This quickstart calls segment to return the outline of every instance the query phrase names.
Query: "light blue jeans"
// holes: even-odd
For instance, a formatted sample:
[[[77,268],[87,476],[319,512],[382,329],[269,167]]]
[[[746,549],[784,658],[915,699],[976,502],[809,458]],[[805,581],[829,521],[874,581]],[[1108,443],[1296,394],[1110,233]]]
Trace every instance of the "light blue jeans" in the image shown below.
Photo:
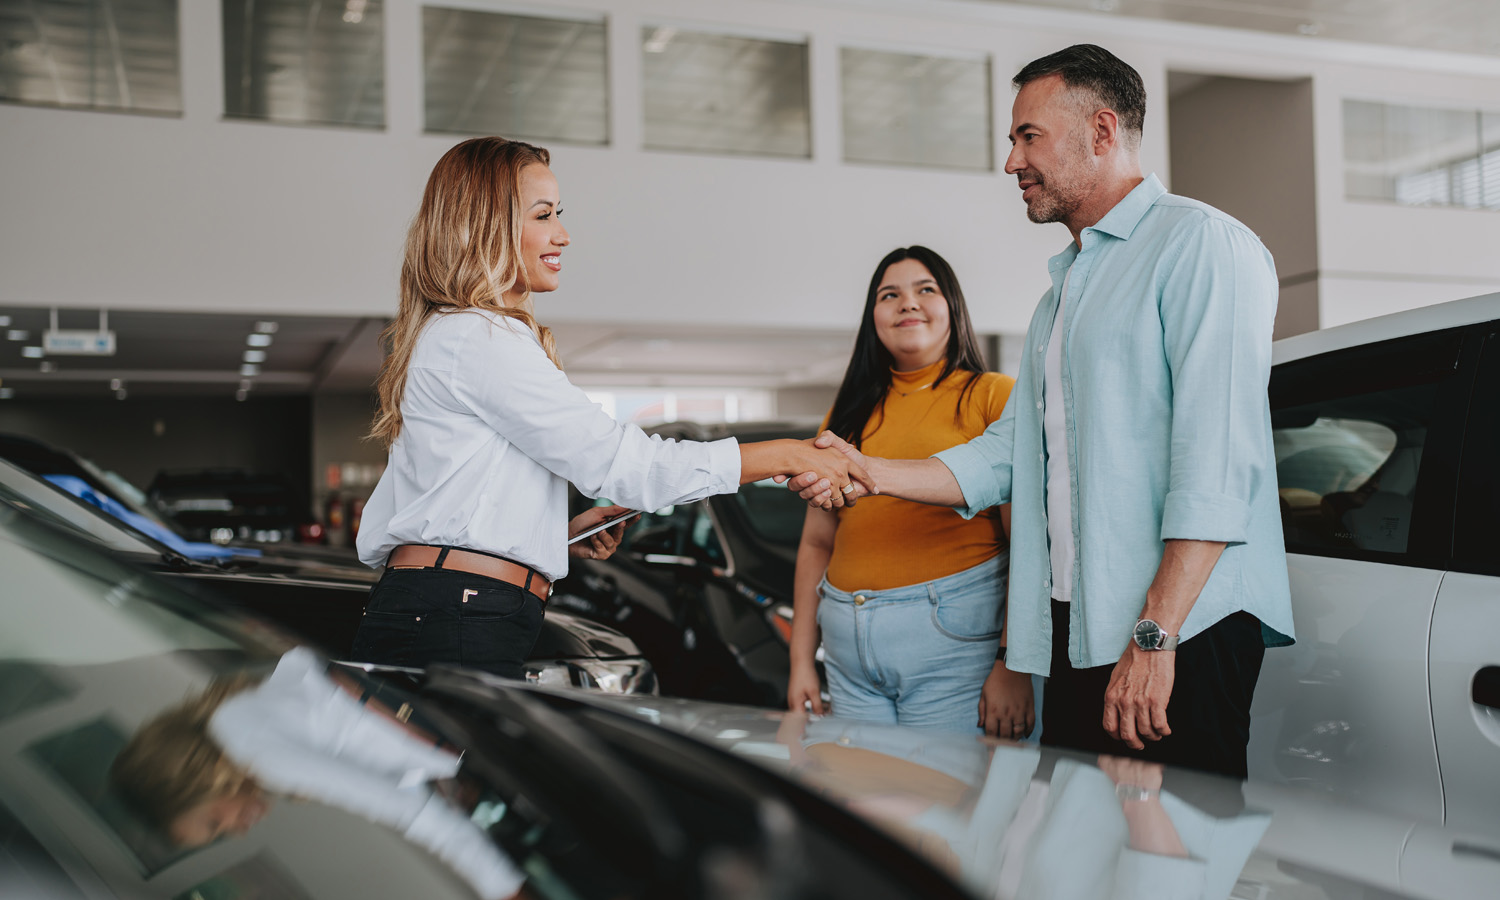
[[[928,582],[884,590],[843,591],[822,580],[817,617],[822,633],[827,679],[835,717],[956,732],[978,733],[978,705],[983,684],[994,664],[1004,620],[1008,556],[1003,552],[995,558],[958,573]],[[1036,699],[1042,694],[1034,684]]]

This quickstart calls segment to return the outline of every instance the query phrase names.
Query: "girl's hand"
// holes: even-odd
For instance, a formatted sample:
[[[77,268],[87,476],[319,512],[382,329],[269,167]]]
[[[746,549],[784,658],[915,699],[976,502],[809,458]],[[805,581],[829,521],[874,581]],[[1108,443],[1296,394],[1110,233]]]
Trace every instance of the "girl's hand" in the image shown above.
[[[800,665],[794,662],[791,667],[787,699],[788,709],[793,712],[800,713],[807,711],[809,703],[812,714],[822,715],[825,711],[821,697],[821,684],[814,666],[808,665]]]
[[[1008,670],[1003,661],[996,661],[982,688],[979,706],[979,725],[987,735],[1010,740],[1020,740],[1030,734],[1035,724],[1034,696],[1030,674]]]
[[[574,544],[569,545],[568,552],[571,557],[601,560],[609,558],[619,546],[626,528],[640,518],[636,515]],[[568,531],[570,537],[587,530],[612,517],[628,512],[630,508],[617,506],[593,507],[571,520]]]

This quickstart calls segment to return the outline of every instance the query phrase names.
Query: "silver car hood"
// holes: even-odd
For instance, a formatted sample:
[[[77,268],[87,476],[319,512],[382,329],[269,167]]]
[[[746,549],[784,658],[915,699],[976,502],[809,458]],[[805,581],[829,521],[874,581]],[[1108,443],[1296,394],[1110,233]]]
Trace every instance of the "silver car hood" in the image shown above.
[[[860,815],[917,849],[979,897],[1184,897],[1212,899],[1300,900],[1347,897],[1494,898],[1500,881],[1500,835],[1459,833],[1440,825],[1371,811],[1320,792],[1232,779],[1109,757],[1088,756],[1032,745],[761,709],[657,697],[593,695],[587,701],[643,719],[765,767]]]

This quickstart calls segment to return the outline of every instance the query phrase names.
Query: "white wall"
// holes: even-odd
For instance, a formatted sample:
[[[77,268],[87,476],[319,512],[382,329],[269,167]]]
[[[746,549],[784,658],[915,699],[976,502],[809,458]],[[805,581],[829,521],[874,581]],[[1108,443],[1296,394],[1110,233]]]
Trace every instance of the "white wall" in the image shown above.
[[[1275,329],[1278,338],[1318,328],[1318,266],[1313,99],[1311,82],[1306,79],[1289,82],[1213,77],[1171,98],[1168,113],[1174,190],[1227,211],[1257,233],[1274,258],[1281,287]]]
[[[1500,283],[1500,214],[1451,210],[1413,210],[1343,202],[1338,101],[1344,96],[1500,106],[1500,62],[957,0],[570,0],[568,6],[610,13],[611,148],[552,147],[574,241],[565,259],[565,289],[542,305],[544,316],[560,321],[586,320],[847,327],[857,314],[870,265],[894,245],[924,242],[948,256],[963,279],[980,331],[1020,331],[1045,284],[1045,260],[1068,240],[1063,228],[1027,223],[1013,180],[1000,173],[966,174],[842,164],[839,142],[838,47],[843,44],[988,51],[993,57],[997,114],[996,157],[1003,159],[1012,72],[1036,56],[1080,40],[1103,43],[1140,69],[1152,98],[1143,153],[1145,165],[1168,179],[1164,74],[1170,69],[1270,78],[1313,77],[1315,89],[1322,321],[1327,324],[1375,311],[1486,290]],[[222,121],[222,65],[217,1],[182,0],[184,114],[181,120],[0,105],[0,304],[377,315],[393,312],[400,240],[430,166],[455,138],[421,134],[420,0],[386,0],[387,129],[377,132]],[[811,35],[814,159],[807,161],[761,160],[641,151],[638,29],[663,22],[695,27],[787,30]],[[547,1],[445,0],[446,5],[538,12]],[[1373,280],[1383,286],[1378,298],[1362,286]]]

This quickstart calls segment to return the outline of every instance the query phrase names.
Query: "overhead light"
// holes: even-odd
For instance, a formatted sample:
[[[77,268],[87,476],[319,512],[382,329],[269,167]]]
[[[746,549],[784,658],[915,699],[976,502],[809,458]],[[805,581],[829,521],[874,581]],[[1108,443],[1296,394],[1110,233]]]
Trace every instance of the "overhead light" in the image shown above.
[[[259,374],[260,366],[253,364],[244,364],[239,368],[239,373],[242,377],[247,378],[255,377]]]
[[[275,334],[279,329],[278,323],[274,321],[260,321],[256,323],[255,331],[264,334]]]
[[[655,54],[663,53],[677,33],[677,29],[669,27],[658,27],[643,45],[643,49],[647,52]]]
[[[29,339],[29,331],[22,329],[11,329],[7,331],[7,339],[13,341],[24,341]]]
[[[0,400],[13,399],[15,392],[13,388],[0,387]]]
[[[251,389],[254,383],[248,378],[242,378],[239,383],[238,389],[241,391],[247,391]]]
[[[264,348],[270,345],[273,339],[271,334],[265,333],[254,333],[247,335],[247,346]]]
[[[55,362],[44,360],[39,365],[39,371],[43,373],[49,373],[57,371],[57,365]]]
[[[0,315],[0,328],[9,327],[11,324],[11,317],[7,315]]]
[[[45,352],[41,346],[33,345],[22,347],[21,353],[23,357],[33,359],[44,358]]]
[[[246,363],[255,363],[257,364],[265,362],[267,355],[264,350],[259,350],[254,349],[244,351],[242,360]]]
[[[123,387],[123,381],[119,378],[113,378],[110,382],[110,391],[120,391]]]

